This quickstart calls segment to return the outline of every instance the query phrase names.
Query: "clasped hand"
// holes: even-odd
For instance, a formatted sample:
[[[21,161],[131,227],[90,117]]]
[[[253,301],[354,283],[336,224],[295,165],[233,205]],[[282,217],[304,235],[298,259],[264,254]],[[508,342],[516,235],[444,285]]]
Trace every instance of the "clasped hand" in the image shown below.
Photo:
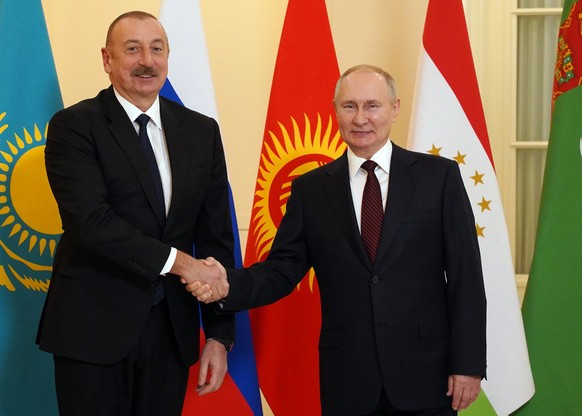
[[[209,303],[217,301],[226,297],[229,291],[229,286],[225,269],[215,258],[209,257],[204,260],[197,260],[195,270],[190,274],[181,276],[182,283],[185,284],[186,290],[196,297],[200,302]]]
[[[186,285],[186,290],[202,302],[209,303],[217,301],[226,297],[229,292],[229,286],[226,271],[222,265],[215,259],[210,257],[205,260],[198,260],[187,254],[179,250],[170,272],[179,276],[182,283]]]

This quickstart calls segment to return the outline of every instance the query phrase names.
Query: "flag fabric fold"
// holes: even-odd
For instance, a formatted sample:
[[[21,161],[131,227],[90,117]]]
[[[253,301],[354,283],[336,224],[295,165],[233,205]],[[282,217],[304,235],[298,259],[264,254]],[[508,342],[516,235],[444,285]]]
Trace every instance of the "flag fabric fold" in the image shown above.
[[[159,18],[167,33],[171,49],[168,78],[160,93],[161,95],[218,120],[218,115],[199,0],[163,0]],[[248,312],[239,312],[236,317],[236,342],[235,347],[228,357],[229,370],[221,389],[210,395],[198,397],[195,390],[199,365],[192,367],[182,415],[186,416],[206,413],[219,416],[242,415],[262,416],[262,409]],[[237,268],[243,265],[232,191],[230,196],[233,231],[235,238],[235,258]]]
[[[524,324],[531,357],[536,393],[532,399],[516,413],[520,416],[555,415],[580,415],[580,400],[582,365],[582,334],[579,328],[579,321],[582,314],[582,258],[580,254],[582,227],[580,208],[582,204],[582,125],[579,119],[582,108],[581,72],[582,46],[581,30],[582,2],[577,0],[565,0],[557,42],[557,51],[553,90],[553,109],[543,182],[535,249],[523,305]]]
[[[481,254],[487,300],[487,379],[482,382],[483,390],[494,411],[484,405],[479,414],[507,415],[516,410],[532,396],[534,389],[515,280],[515,276],[506,224],[491,151],[461,0],[429,0],[421,50],[409,137],[409,149],[451,158],[458,162],[474,213]],[[476,411],[477,407],[466,412]]]
[[[274,72],[258,171],[245,256],[246,267],[266,258],[285,209],[292,179],[341,155],[346,147],[340,138],[332,103],[333,94],[339,71],[324,0],[289,0],[287,8]],[[321,315],[317,283],[311,270],[292,294],[274,304],[250,311],[261,391],[275,416],[320,415],[318,363],[318,343]]]
[[[35,339],[38,322],[49,283],[54,252],[62,231],[57,206],[49,186],[44,164],[44,152],[47,124],[54,113],[63,107],[59,86],[41,1],[37,0],[1,0],[0,5],[0,42],[4,45],[0,68],[3,83],[0,87],[0,383],[0,415],[21,416],[57,413],[52,357],[36,348]]]

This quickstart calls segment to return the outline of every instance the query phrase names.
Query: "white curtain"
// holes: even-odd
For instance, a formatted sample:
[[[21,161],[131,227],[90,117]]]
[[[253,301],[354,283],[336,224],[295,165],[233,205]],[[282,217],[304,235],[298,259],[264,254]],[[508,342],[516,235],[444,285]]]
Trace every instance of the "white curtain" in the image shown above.
[[[519,15],[518,20],[517,81],[517,141],[520,145],[517,151],[517,193],[516,198],[517,220],[515,267],[518,274],[528,274],[533,254],[543,175],[545,162],[546,150],[537,143],[527,149],[527,142],[547,142],[549,136],[554,65],[556,53],[557,35],[561,17],[555,15]],[[531,8],[563,7],[563,0],[518,0],[518,7]]]

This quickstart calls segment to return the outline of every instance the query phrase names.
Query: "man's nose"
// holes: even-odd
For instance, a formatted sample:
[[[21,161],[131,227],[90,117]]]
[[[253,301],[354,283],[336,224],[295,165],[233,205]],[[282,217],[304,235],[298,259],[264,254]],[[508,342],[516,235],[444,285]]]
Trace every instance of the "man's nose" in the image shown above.
[[[362,109],[359,109],[355,112],[353,122],[357,125],[362,125],[367,123],[367,116],[366,112]]]
[[[148,49],[144,49],[141,55],[140,64],[147,67],[151,67],[153,64],[153,59],[151,51]]]

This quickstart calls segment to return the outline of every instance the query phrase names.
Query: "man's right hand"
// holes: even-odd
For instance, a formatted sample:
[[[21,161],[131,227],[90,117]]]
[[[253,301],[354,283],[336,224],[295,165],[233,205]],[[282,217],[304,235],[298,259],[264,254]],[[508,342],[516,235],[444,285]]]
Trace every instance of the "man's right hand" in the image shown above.
[[[198,260],[182,252],[178,251],[175,262],[170,272],[179,275],[187,290],[200,301],[206,303],[214,302],[224,298],[228,295],[229,290],[229,286],[225,269],[218,261],[211,257],[205,260]]]

